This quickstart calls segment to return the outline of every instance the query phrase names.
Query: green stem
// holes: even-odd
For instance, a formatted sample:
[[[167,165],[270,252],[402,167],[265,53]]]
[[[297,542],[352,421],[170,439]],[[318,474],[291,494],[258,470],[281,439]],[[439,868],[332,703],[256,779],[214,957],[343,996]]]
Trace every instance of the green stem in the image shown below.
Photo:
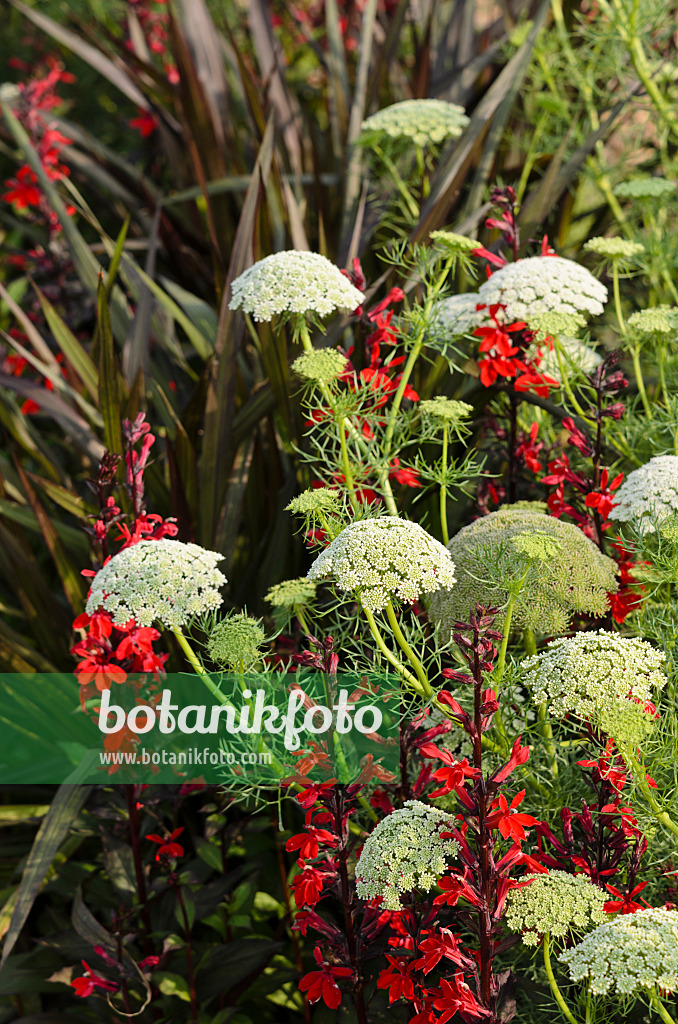
[[[447,517],[447,488],[444,482],[441,482],[440,489],[440,509],[441,531],[443,544],[447,545],[449,541],[449,535]],[[448,426],[446,422],[443,427],[442,448],[442,475],[446,474],[448,459]]]
[[[645,770],[631,748],[617,742],[617,746],[628,769],[633,776],[634,780],[639,787],[658,822],[677,839],[678,837],[678,825],[667,812],[662,809],[653,792],[647,780]]]
[[[295,609],[294,613],[305,635],[310,635],[311,631],[307,621],[303,612],[299,609]]]
[[[668,1012],[662,1003],[657,993],[654,989],[649,989],[650,1002],[665,1023],[666,1024],[676,1024],[675,1020]]]
[[[545,968],[548,980],[554,997],[563,1014],[571,1024],[578,1024],[578,1022],[571,1012],[557,984],[552,967],[550,957],[550,935],[548,932],[544,934],[543,943],[543,952]]]
[[[208,673],[202,665],[186,637],[181,634],[178,630],[172,630],[173,634],[191,666],[212,695],[219,703],[224,704],[230,703],[228,699],[221,691],[213,681]]]
[[[415,671],[421,685],[424,695],[427,700],[433,696],[434,692],[429,682],[426,674],[421,663],[408,643],[401,629],[396,616],[390,598],[386,606],[386,611],[389,622],[398,643]]]
[[[394,163],[383,150],[376,144],[372,147],[374,153],[381,159],[391,175],[398,190],[404,199],[410,213],[417,222],[419,220],[420,210],[415,200],[396,167]]]
[[[648,420],[652,418],[651,407],[646,392],[640,362],[639,348],[635,342],[631,342],[628,336],[628,329],[622,312],[619,277],[619,263],[618,259],[613,259],[612,264],[614,304],[620,333],[628,343],[631,351],[635,379]]]
[[[555,746],[553,742],[553,733],[551,724],[547,718],[547,708],[545,703],[538,704],[538,711],[537,715],[539,726],[539,731],[544,742],[544,746],[548,757],[551,774],[555,777],[558,773],[558,769]],[[523,632],[523,639],[525,650],[528,655],[533,656],[537,654],[536,639],[533,631],[526,628]]]
[[[526,653],[530,656],[536,656],[537,652],[536,640],[534,632],[530,629],[525,628],[523,631],[523,642]]]
[[[339,433],[342,463],[345,481],[352,509],[357,512],[358,506],[358,502],[355,490],[355,485],[353,476],[349,461],[346,440],[346,421],[343,416],[337,423]]]
[[[420,683],[416,676],[411,673],[400,661],[387,646],[382,636],[375,619],[371,611],[363,605],[361,605],[373,637],[378,648],[386,659],[396,670],[415,692],[423,696]]]

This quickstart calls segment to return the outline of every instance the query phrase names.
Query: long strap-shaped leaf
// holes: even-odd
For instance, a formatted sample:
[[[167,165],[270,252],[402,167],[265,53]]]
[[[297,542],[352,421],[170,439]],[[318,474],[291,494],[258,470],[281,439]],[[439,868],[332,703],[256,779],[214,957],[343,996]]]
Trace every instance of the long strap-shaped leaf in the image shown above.
[[[34,840],[17,894],[15,906],[7,934],[0,967],[5,963],[11,952],[61,844],[85,803],[93,787],[62,785],[57,792]]]

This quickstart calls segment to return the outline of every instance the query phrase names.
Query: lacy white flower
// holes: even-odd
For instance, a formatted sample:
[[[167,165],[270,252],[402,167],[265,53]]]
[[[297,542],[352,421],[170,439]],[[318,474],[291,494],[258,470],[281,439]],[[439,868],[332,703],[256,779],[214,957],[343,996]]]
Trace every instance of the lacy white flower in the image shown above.
[[[635,330],[644,333],[666,334],[678,331],[678,307],[666,305],[660,305],[633,313],[628,319],[628,325]]]
[[[560,719],[573,712],[580,718],[592,720],[620,744],[636,745],[651,727],[652,719],[646,708],[647,702],[653,702],[667,681],[662,668],[666,656],[643,639],[622,637],[618,634],[600,630],[596,632],[580,632],[572,636],[551,641],[543,652],[525,661],[525,684],[530,688],[537,703],[546,703],[552,715]]]
[[[606,920],[607,916],[603,908],[608,896],[585,875],[573,875],[560,870],[551,870],[546,874],[526,875],[524,880],[532,879],[530,885],[510,891],[507,901],[505,919],[507,926],[515,932],[521,932],[524,944],[535,947],[538,943],[540,936],[548,932],[551,936],[563,936],[572,930],[584,931]]]
[[[511,321],[527,321],[536,314],[552,311],[596,315],[602,313],[607,297],[607,288],[602,284],[584,267],[570,260],[555,256],[541,256],[517,260],[498,269],[478,289],[478,300],[489,305],[499,303],[506,306],[506,317]]]
[[[274,607],[293,609],[303,607],[315,598],[317,587],[315,582],[302,577],[281,582],[271,587],[264,599]]]
[[[353,593],[358,597],[365,608],[375,611],[385,608],[392,596],[406,602],[414,602],[423,594],[443,587],[452,587],[455,582],[454,565],[447,549],[417,524],[393,516],[354,522],[347,526],[316,559],[307,574],[310,579],[333,578],[340,589]]]
[[[629,260],[645,251],[645,247],[640,243],[633,242],[618,236],[609,237],[597,236],[585,242],[584,250],[592,252],[612,260]]]
[[[545,374],[562,384],[562,379],[557,347],[559,346],[564,373],[569,377],[573,372],[581,374],[590,374],[601,364],[602,358],[597,352],[576,338],[562,337],[550,348],[544,343],[531,345],[527,350],[528,356],[534,358],[537,354],[537,350],[541,349],[542,357],[538,367],[540,373]]]
[[[147,627],[157,622],[172,628],[182,627],[195,615],[218,608],[223,601],[218,589],[228,580],[216,566],[224,556],[194,544],[167,539],[155,541],[142,541],[114,555],[94,577],[86,607],[89,615],[101,608],[111,613],[114,625],[122,625],[134,618],[137,626]]]
[[[475,328],[486,321],[486,311],[477,311],[478,302],[482,302],[477,293],[464,293],[440,300],[434,305],[429,326],[429,333],[432,338],[444,341],[450,338],[472,333]]]
[[[534,335],[535,341],[542,343],[547,338],[566,338],[575,337],[586,324],[586,319],[581,313],[568,313],[553,310],[547,312],[530,314],[527,320],[528,326]]]
[[[382,109],[366,119],[361,126],[361,140],[367,144],[376,136],[383,135],[396,139],[406,138],[422,147],[440,143],[449,138],[457,138],[469,122],[462,107],[445,101],[432,99],[418,99],[403,101]]]
[[[261,649],[266,639],[265,634],[258,620],[250,617],[243,613],[234,613],[216,624],[208,639],[208,649],[210,657],[215,664],[233,671],[246,671],[261,659]]]
[[[401,910],[400,895],[418,889],[428,893],[446,869],[446,859],[457,856],[460,845],[453,839],[443,839],[439,833],[449,831],[455,826],[453,816],[416,800],[409,800],[402,808],[392,812],[376,826],[364,844],[356,869],[357,895],[364,899],[382,898],[384,909]]]
[[[663,198],[674,192],[677,184],[658,177],[641,177],[620,183],[614,189],[614,194],[621,198],[630,199]]]
[[[616,916],[598,927],[575,946],[561,953],[559,960],[568,966],[572,980],[579,981],[588,978],[591,992],[595,994],[614,992],[620,995],[628,995],[639,989],[651,989],[655,987],[672,992],[678,990],[678,911],[650,907],[631,914]]]
[[[295,374],[308,381],[329,383],[339,378],[347,367],[347,356],[335,349],[323,348],[304,353],[292,363],[292,369]]]
[[[315,314],[324,318],[337,309],[348,313],[361,305],[365,297],[330,261],[320,254],[302,251],[289,250],[270,255],[257,262],[233,282],[229,309],[241,309],[259,322],[270,321],[280,314]]]
[[[431,418],[451,425],[455,425],[468,418],[473,411],[473,406],[467,403],[455,400],[442,396],[437,396],[432,399],[420,401],[419,408],[422,414]]]
[[[633,471],[628,475],[615,495],[616,506],[610,513],[609,518],[619,522],[632,522],[643,536],[655,532],[656,524],[678,509],[678,456],[664,455],[652,458],[648,463]]]
[[[466,621],[470,612],[478,602],[499,607],[506,605],[512,583],[527,575],[515,603],[512,619],[512,629],[528,628],[540,634],[552,634],[566,631],[575,612],[602,615],[608,611],[607,593],[617,589],[616,564],[601,552],[577,527],[531,508],[506,507],[474,521],[463,528],[450,540],[448,547],[456,566],[457,584],[451,591],[442,589],[431,596],[428,602],[429,615],[445,635],[449,635],[456,621]],[[514,543],[520,538],[529,538],[532,544],[541,538],[542,558],[536,548],[532,555]],[[549,555],[547,541],[555,542],[557,548]]]

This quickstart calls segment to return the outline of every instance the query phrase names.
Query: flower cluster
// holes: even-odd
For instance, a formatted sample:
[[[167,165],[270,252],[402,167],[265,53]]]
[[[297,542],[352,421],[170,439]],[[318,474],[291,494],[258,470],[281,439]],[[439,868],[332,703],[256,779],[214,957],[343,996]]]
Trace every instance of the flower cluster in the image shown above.
[[[328,383],[339,378],[347,370],[347,356],[335,349],[323,348],[304,353],[295,360],[292,365],[293,372],[306,381],[317,383]]]
[[[421,413],[425,416],[451,426],[455,426],[469,417],[474,410],[470,404],[438,395],[432,399],[422,401],[419,406]]]
[[[628,915],[621,915],[600,925],[574,947],[561,953],[559,959],[568,966],[573,980],[590,979],[590,989],[595,994],[606,994],[611,991],[623,995],[628,995],[639,989],[652,989],[656,986],[670,992],[678,990],[678,911],[650,908]]]
[[[455,582],[454,564],[447,549],[417,524],[393,516],[354,522],[346,527],[330,545],[318,556],[309,570],[308,577],[313,580],[332,577],[340,589],[354,593],[365,608],[375,611],[385,608],[392,596],[411,604],[423,594],[445,587],[452,587]]]
[[[305,251],[289,250],[270,255],[255,263],[232,283],[232,296],[229,309],[241,309],[259,322],[267,322],[282,314],[315,315],[326,317],[336,310],[350,312],[361,305],[365,297],[334,264],[320,254]]]
[[[573,372],[579,375],[592,373],[602,362],[602,357],[593,349],[576,338],[564,337],[558,339],[557,346],[552,347],[533,344],[527,351],[527,355],[536,355],[539,350],[543,354],[539,367],[541,372],[554,378],[558,383],[562,384],[561,364],[558,356],[560,351],[564,374],[568,375]]]
[[[471,333],[477,327],[485,320],[485,314],[477,308],[480,301],[476,293],[463,293],[440,300],[434,305],[429,328],[430,340],[443,342],[449,339]]]
[[[216,565],[224,557],[217,552],[209,551],[197,545],[164,538],[157,541],[141,541],[126,548],[108,560],[93,580],[86,607],[89,615],[102,608],[111,613],[113,625],[123,625],[133,618],[137,626],[150,626],[156,621],[171,628],[183,627],[194,615],[215,609],[223,603],[218,589],[228,581]]]
[[[551,255],[526,258],[500,267],[479,288],[477,302],[489,306],[500,304],[505,307],[506,317],[510,320],[528,321],[532,316],[550,311],[596,315],[602,313],[607,297],[607,288],[582,266],[568,259]]]
[[[384,136],[396,139],[409,139],[416,145],[423,147],[439,144],[449,138],[457,138],[469,122],[462,107],[445,101],[432,99],[418,99],[402,101],[384,108],[363,121],[361,132],[361,141],[365,144],[369,144],[377,137]]]
[[[675,191],[677,183],[658,177],[645,176],[619,183],[614,190],[615,195],[624,199],[633,199],[664,198]]]
[[[609,514],[610,519],[620,522],[632,522],[642,535],[654,533],[656,529],[656,524],[678,510],[678,456],[670,455],[653,457],[649,462],[630,473],[615,495],[616,505]]]
[[[217,623],[211,632],[208,641],[208,650],[211,659],[215,664],[233,671],[247,671],[261,659],[261,648],[267,639],[259,621],[242,613],[235,613]]]
[[[597,236],[587,241],[584,246],[585,251],[589,251],[613,261],[629,260],[645,251],[644,246],[640,243],[634,242],[617,236],[611,237]]]
[[[565,936],[572,930],[583,931],[606,920],[604,905],[608,895],[583,874],[575,875],[556,869],[546,874],[536,874],[525,876],[531,883],[521,888],[512,890],[508,897],[505,920],[510,930],[522,932],[523,944],[536,947],[542,934],[548,933],[553,936]]]
[[[275,608],[293,609],[303,607],[314,599],[318,585],[313,581],[302,577],[284,581],[271,587],[266,594],[265,600]]]
[[[629,638],[600,630],[596,632],[581,632],[572,636],[551,641],[542,653],[527,660],[524,664],[526,670],[525,683],[531,688],[536,702],[546,702],[552,715],[559,718],[572,713],[583,719],[591,720],[620,743],[635,745],[643,735],[656,711],[652,702],[657,692],[665,686],[666,678],[662,669],[666,655],[640,638]]]
[[[666,334],[678,332],[678,307],[664,304],[634,312],[628,319],[628,324],[632,329],[645,334]]]
[[[444,833],[454,826],[454,819],[444,812],[416,800],[408,800],[402,809],[394,810],[376,826],[364,844],[356,869],[357,893],[363,899],[382,898],[382,905],[389,910],[400,910],[400,896],[417,888],[429,892],[446,868],[446,858],[457,856],[460,845],[453,839],[444,837]]]
[[[524,582],[515,599],[512,621],[513,628],[528,628],[542,634],[560,633],[568,629],[573,613],[584,613],[600,616],[608,610],[607,593],[616,589],[615,563],[606,556],[575,526],[530,508],[507,507],[476,520],[462,529],[450,540],[448,547],[456,566],[458,584],[451,590],[440,589],[429,601],[429,615],[446,634],[478,603],[504,606],[511,590],[524,575]],[[523,538],[529,538],[532,547],[526,551]],[[537,541],[541,549],[533,547]]]

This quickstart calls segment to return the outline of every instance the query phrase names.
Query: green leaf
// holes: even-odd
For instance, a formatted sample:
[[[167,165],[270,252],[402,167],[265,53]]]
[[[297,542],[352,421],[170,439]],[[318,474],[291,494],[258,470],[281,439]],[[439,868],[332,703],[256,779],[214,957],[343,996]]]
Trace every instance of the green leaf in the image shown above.
[[[191,999],[188,983],[183,977],[177,974],[166,972],[155,972],[153,976],[154,982],[163,995],[172,996],[176,997],[183,1001],[190,1003]]]
[[[100,344],[99,391],[99,402],[104,421],[104,429],[107,449],[113,453],[122,454],[123,450],[121,428],[121,420],[120,383],[106,291],[102,276],[100,276],[98,291],[98,323]]]
[[[98,395],[98,373],[96,367],[83,347],[57,312],[38,287],[34,286],[49,327],[58,345],[65,357],[92,397],[96,399]]]
[[[89,786],[81,786],[77,787],[62,785],[58,790],[34,840],[15,899],[15,903],[5,941],[0,968],[6,961],[12,951],[39,891],[45,883],[47,874],[52,866],[60,846],[83,807],[93,787]]]
[[[197,353],[201,358],[206,359],[212,354],[213,346],[210,342],[180,307],[149,275],[144,272],[128,253],[123,253],[123,262],[133,274],[138,276],[157,299],[163,308],[175,322],[182,327]]]

